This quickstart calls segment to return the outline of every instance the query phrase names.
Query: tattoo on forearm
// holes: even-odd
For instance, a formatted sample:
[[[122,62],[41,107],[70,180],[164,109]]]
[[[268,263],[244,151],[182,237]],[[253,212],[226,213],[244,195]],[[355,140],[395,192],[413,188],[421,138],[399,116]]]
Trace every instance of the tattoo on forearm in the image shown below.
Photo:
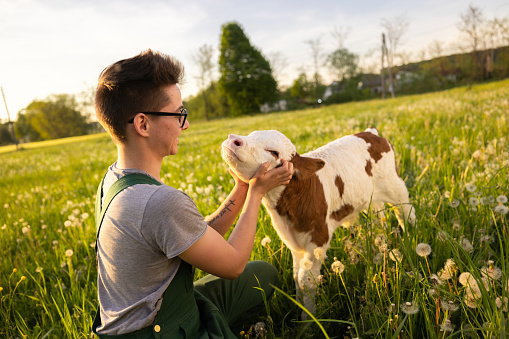
[[[223,216],[226,212],[226,211],[230,211],[231,212],[230,206],[235,205],[235,200],[231,200],[231,198],[226,204],[222,210],[220,211],[218,215],[217,215],[212,219],[208,221],[208,224],[211,225],[217,220]]]

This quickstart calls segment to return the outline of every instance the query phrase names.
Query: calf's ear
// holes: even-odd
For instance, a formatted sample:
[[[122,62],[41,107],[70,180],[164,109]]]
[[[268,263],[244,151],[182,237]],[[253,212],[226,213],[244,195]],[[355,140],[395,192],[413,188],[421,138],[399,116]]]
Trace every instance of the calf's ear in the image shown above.
[[[302,157],[297,152],[290,161],[294,166],[294,173],[292,178],[298,180],[303,180],[308,178],[319,170],[325,166],[325,161],[321,159],[312,158],[308,157]]]

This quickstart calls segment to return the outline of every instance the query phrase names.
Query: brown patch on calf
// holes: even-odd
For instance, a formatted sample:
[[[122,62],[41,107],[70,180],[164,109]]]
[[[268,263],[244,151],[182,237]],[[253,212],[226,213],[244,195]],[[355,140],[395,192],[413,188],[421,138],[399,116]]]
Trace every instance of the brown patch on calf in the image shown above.
[[[294,165],[296,173],[283,192],[276,206],[276,210],[280,215],[288,218],[292,223],[296,231],[311,234],[311,241],[318,246],[322,246],[327,243],[329,239],[328,228],[326,221],[327,211],[327,204],[324,191],[323,186],[315,172],[322,168],[325,164],[324,160],[311,158],[301,157],[297,153],[291,161]]]
[[[331,217],[332,218],[338,221],[340,221],[342,220],[354,212],[354,208],[353,206],[349,204],[346,204],[342,206],[341,207],[339,210],[332,212]]]
[[[373,176],[372,173],[372,164],[370,160],[367,160],[367,163],[365,167],[365,170],[368,175],[369,176]]]
[[[382,153],[387,153],[391,151],[391,147],[388,141],[385,139],[369,132],[361,132],[354,135],[364,140],[365,142],[370,144],[368,151],[372,159],[374,159],[375,163],[383,157]]]
[[[337,187],[339,191],[339,196],[342,197],[344,193],[344,183],[341,177],[338,175],[335,180],[335,184]]]

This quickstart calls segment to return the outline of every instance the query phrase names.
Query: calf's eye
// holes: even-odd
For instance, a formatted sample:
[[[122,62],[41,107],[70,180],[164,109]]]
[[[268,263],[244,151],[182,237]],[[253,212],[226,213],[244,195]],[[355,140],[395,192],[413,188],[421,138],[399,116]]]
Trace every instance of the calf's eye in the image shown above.
[[[277,151],[271,150],[266,150],[272,154],[276,160],[279,158],[279,153]]]

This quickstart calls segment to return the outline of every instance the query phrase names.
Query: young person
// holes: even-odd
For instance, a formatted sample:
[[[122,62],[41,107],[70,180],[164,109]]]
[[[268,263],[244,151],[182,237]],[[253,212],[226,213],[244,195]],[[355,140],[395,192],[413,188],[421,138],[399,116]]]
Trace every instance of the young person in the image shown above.
[[[95,101],[97,118],[110,135],[118,149],[118,159],[107,171],[99,191],[99,207],[106,210],[99,228],[97,242],[99,307],[93,326],[94,332],[101,338],[237,338],[239,334],[232,331],[264,307],[264,298],[270,298],[277,280],[277,270],[271,265],[262,261],[248,262],[254,242],[258,213],[263,195],[276,186],[289,184],[294,166],[286,161],[282,167],[268,171],[268,163],[263,164],[247,184],[230,172],[236,182],[232,192],[215,213],[204,219],[190,197],[184,193],[160,182],[161,165],[165,156],[177,154],[180,134],[190,127],[178,84],[184,75],[181,63],[167,55],[149,50],[134,57],[116,62],[105,69],[99,77]],[[123,177],[134,173],[141,174],[158,184],[135,184],[120,191],[106,207],[104,198],[115,183]],[[191,265],[211,274],[193,284]],[[223,238],[239,214],[239,219],[227,241]]]

